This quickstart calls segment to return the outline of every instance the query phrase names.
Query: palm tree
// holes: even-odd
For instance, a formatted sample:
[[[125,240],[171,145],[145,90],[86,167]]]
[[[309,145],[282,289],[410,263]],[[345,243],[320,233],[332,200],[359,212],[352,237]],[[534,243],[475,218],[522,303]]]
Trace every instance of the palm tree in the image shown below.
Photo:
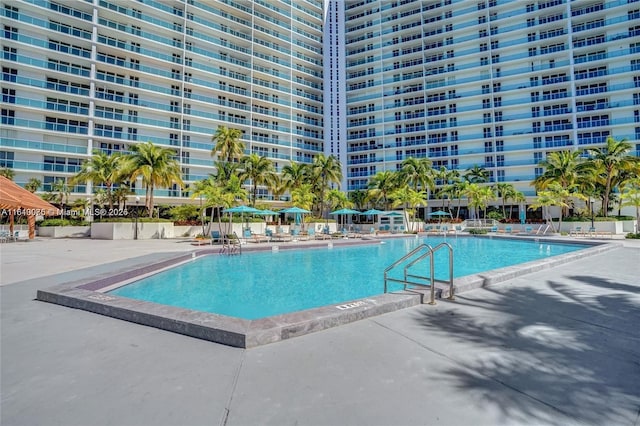
[[[62,211],[62,217],[64,220],[65,209],[65,205],[68,204],[68,200],[70,193],[70,191],[66,181],[62,178],[59,178],[53,183],[50,191],[41,198],[58,205]]]
[[[119,208],[126,205],[127,196],[134,193],[128,185],[122,184],[113,190],[110,198],[116,205]]]
[[[238,159],[244,155],[245,145],[241,140],[242,134],[241,130],[219,126],[216,131],[216,132],[212,137],[212,142],[215,144],[212,150],[212,156],[217,155],[223,161],[230,163]]]
[[[279,201],[282,195],[286,193],[288,187],[288,183],[284,180],[281,174],[274,173],[269,183],[268,184],[271,192],[275,201]]]
[[[233,175],[238,173],[239,163],[231,163],[223,161],[215,161],[214,164],[215,170],[215,174],[212,175],[217,182],[221,185],[224,186],[229,180]]]
[[[413,232],[413,226],[415,221],[416,207],[421,206],[427,206],[427,199],[428,195],[426,191],[417,191],[406,185],[397,189],[390,194],[390,198],[393,200],[392,205],[394,207],[402,206],[405,218],[408,212],[410,214],[409,231]]]
[[[638,227],[640,224],[640,177],[635,177],[637,178],[630,179],[625,186],[623,191],[621,194],[621,199],[625,201],[623,201],[622,206],[630,206],[635,207],[636,213],[636,227],[635,232],[640,234],[640,230]]]
[[[171,149],[159,147],[150,142],[130,146],[131,153],[127,160],[128,165],[124,168],[129,172],[130,180],[135,180],[138,176],[142,176],[142,182],[145,188],[145,204],[148,210],[150,218],[153,217],[154,195],[154,189],[159,186],[168,187],[174,183],[182,186],[181,172],[179,163],[175,158],[175,152]]]
[[[227,208],[232,206],[235,200],[235,195],[229,192],[225,192],[224,187],[217,182],[213,176],[209,176],[208,178],[197,182],[194,185],[194,190],[191,196],[193,198],[200,197],[204,197],[203,210],[211,206],[211,214],[210,223],[213,222],[215,208]],[[222,230],[221,214],[217,214],[219,229]],[[205,233],[203,223],[203,236]]]
[[[0,176],[2,176],[10,180],[13,180],[15,173],[12,169],[8,168],[3,168],[1,169],[0,170]]]
[[[291,194],[292,200],[292,204],[301,208],[309,210],[311,209],[315,199],[315,196],[313,190],[312,185],[308,183],[303,184],[298,186],[292,190]]]
[[[330,203],[331,209],[353,208],[354,204],[348,197],[346,194],[338,189],[332,188],[334,189],[329,190],[326,197],[329,203]]]
[[[559,183],[564,189],[576,183],[580,172],[580,165],[582,161],[580,155],[580,151],[557,151],[549,154],[546,158],[538,164],[545,169],[544,173],[536,178],[532,183],[537,190],[541,190],[546,189],[551,183]]]
[[[521,191],[515,190],[511,197],[515,204],[519,204],[517,205],[524,204],[526,201],[526,197]],[[513,204],[510,205],[510,210],[509,217],[512,217],[513,208]],[[526,215],[526,209],[525,211],[525,217]]]
[[[368,199],[373,201],[376,204],[381,202],[384,210],[389,210],[389,194],[398,188],[397,181],[397,176],[396,172],[385,170],[377,173],[370,179],[368,187]]]
[[[558,184],[563,188],[574,188],[580,175],[582,166],[582,159],[579,151],[565,151],[551,152],[539,165],[545,168],[545,172],[541,175],[534,179],[533,184],[536,190],[543,190],[554,184]],[[561,207],[561,216],[564,216],[567,212],[569,205]]]
[[[255,207],[258,189],[258,186],[268,184],[273,180],[273,176],[275,175],[273,163],[265,157],[260,156],[256,153],[252,153],[251,155],[243,157],[241,161],[242,172],[240,177],[243,181],[247,179],[251,180],[252,185],[251,198],[251,206]]]
[[[635,166],[638,161],[638,157],[633,157],[628,153],[632,150],[632,145],[624,140],[618,141],[612,137],[608,137],[606,141],[606,146],[602,148],[595,148],[588,151],[591,156],[590,160],[595,168],[600,168],[603,172],[604,182],[603,213],[605,217],[608,215],[609,204],[614,181],[618,174]]]
[[[506,202],[511,199],[515,196],[516,191],[515,187],[511,184],[507,183],[498,183],[493,185],[493,189],[501,199],[502,208],[503,216],[506,220],[507,217],[506,212]],[[510,212],[509,219],[511,216],[511,210]]]
[[[464,176],[467,181],[471,183],[484,183],[488,182],[489,178],[489,172],[486,168],[476,165],[471,168],[467,169],[467,170]]]
[[[79,171],[69,182],[74,185],[78,183],[91,181],[95,185],[99,186],[103,184],[106,190],[106,195],[110,209],[113,208],[113,196],[112,192],[113,186],[122,182],[125,176],[123,173],[124,169],[125,157],[116,152],[110,155],[100,150],[94,150],[91,158],[83,162]]]
[[[326,156],[323,154],[318,154],[314,159],[312,164],[310,173],[312,186],[316,195],[319,208],[319,216],[323,218],[324,214],[325,193],[334,184],[339,187],[342,179],[342,174],[341,165],[338,159],[334,155]]]
[[[437,171],[433,170],[432,172],[434,176],[441,184],[439,190],[436,194],[436,198],[440,198],[443,200],[442,207],[444,210],[444,201],[445,197],[448,197],[448,204],[450,204],[452,196],[451,193],[455,191],[448,186],[457,182],[460,180],[460,174],[458,170],[450,170],[443,166]]]
[[[474,216],[479,220],[479,210],[485,210],[490,200],[494,200],[496,197],[491,187],[479,185],[478,183],[470,183],[465,190],[465,194],[468,199],[469,207],[473,207],[474,211]]]
[[[420,158],[408,157],[402,163],[399,172],[400,179],[408,184],[415,190],[422,189],[422,190],[433,189],[434,183],[431,160],[427,158]]]
[[[42,183],[39,179],[35,178],[30,178],[28,182],[25,185],[25,189],[26,189],[30,192],[34,193],[39,189],[42,184]]]
[[[309,181],[310,171],[310,165],[303,163],[291,163],[283,167],[282,171],[282,175],[289,189],[294,189],[305,183]]]
[[[453,185],[452,196],[458,200],[456,211],[456,218],[458,220],[461,207],[461,200],[463,195],[466,194],[467,188],[470,184],[468,181],[459,179],[452,184]]]
[[[564,188],[558,183],[552,183],[547,186],[547,190],[539,191],[537,201],[530,206],[531,209],[543,208],[543,217],[546,217],[548,223],[551,219],[548,212],[548,207],[553,206],[558,206],[562,209],[570,206],[567,202],[568,199],[575,194],[571,192],[571,188]],[[563,213],[560,213],[559,220],[558,231],[561,229]],[[554,224],[551,221],[552,229]]]
[[[366,200],[367,196],[367,195],[366,191],[360,190],[357,190],[349,192],[348,197],[351,202],[352,202],[356,209],[363,210],[367,202]]]

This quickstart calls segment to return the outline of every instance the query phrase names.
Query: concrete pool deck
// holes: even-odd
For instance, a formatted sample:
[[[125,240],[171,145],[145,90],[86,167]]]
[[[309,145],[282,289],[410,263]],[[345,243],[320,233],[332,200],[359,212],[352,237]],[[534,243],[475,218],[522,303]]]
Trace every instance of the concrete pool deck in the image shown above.
[[[316,425],[474,424],[640,424],[640,300],[640,241],[622,240],[619,248],[459,295],[456,302],[441,301],[435,306],[421,305],[296,338],[247,350],[229,347],[70,308],[34,301],[36,290],[66,282],[86,279],[131,261],[131,256],[172,256],[194,250],[193,245],[175,240],[107,241],[43,239],[1,246],[1,425],[196,425],[309,424]]]

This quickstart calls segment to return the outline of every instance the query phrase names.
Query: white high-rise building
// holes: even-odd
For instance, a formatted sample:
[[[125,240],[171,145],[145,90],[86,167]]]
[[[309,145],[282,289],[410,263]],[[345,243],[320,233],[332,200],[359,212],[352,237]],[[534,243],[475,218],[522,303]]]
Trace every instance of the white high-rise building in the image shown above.
[[[640,2],[629,0],[361,0],[357,1],[317,0],[122,1],[114,0],[2,0],[2,127],[0,131],[0,167],[13,168],[18,184],[38,177],[49,191],[55,181],[73,176],[94,150],[125,151],[133,144],[149,141],[176,150],[186,184],[199,180],[214,172],[211,137],[219,125],[241,129],[247,153],[257,153],[271,159],[278,170],[294,161],[309,163],[318,152],[337,156],[343,164],[343,190],[364,189],[372,176],[383,170],[396,170],[407,157],[429,157],[435,166],[461,171],[477,166],[488,169],[491,181],[512,183],[530,197],[534,194],[529,182],[542,172],[537,164],[551,151],[569,149],[581,151],[602,144],[607,136],[629,140],[640,154]],[[178,188],[157,191],[161,202],[179,202],[189,196]],[[95,189],[79,185],[72,190],[76,197],[88,196]],[[264,187],[258,197],[273,199]]]
[[[634,143],[636,155],[640,153],[640,2],[631,0],[475,0],[361,0],[346,2],[343,40],[346,59],[347,126],[338,137],[345,142],[347,154],[347,189],[352,190],[366,188],[369,178],[382,170],[396,170],[407,157],[429,157],[435,167],[459,170],[462,174],[475,166],[486,168],[492,182],[511,182],[528,196],[536,195],[529,183],[544,171],[537,165],[549,152],[568,149],[582,151],[602,144],[608,135]]]
[[[308,162],[323,149],[323,4],[321,0],[288,1],[202,0],[175,1],[67,0],[5,0],[1,2],[3,30],[2,127],[0,135],[0,166],[14,169],[16,183],[25,184],[31,176],[40,179],[48,191],[58,179],[68,179],[78,171],[81,163],[97,149],[109,152],[125,151],[133,144],[147,141],[176,150],[186,184],[202,179],[214,172],[211,137],[220,125],[242,130],[247,154],[256,153],[271,159],[278,170],[292,162]],[[174,202],[188,198],[179,188],[158,191],[159,202]],[[72,191],[77,196],[90,194],[92,189],[79,186]],[[267,200],[270,196],[263,188],[258,196]]]

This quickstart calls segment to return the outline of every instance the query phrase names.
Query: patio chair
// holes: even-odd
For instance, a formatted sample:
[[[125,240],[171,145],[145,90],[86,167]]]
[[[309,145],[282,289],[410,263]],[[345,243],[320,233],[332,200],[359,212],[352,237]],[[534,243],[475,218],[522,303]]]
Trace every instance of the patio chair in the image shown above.
[[[272,240],[274,241],[278,241],[283,242],[292,241],[292,235],[289,233],[285,233],[283,228],[282,227],[278,227],[277,232],[272,236]]]
[[[314,238],[312,239],[320,240],[331,239],[331,236],[327,233],[324,232],[324,229],[320,229],[323,231],[316,233],[314,228],[309,228],[308,233],[309,238]]]
[[[569,235],[578,237],[579,236],[584,236],[585,234],[585,233],[581,226],[577,226],[569,232]]]
[[[265,234],[261,234],[255,233],[250,230],[249,231],[249,236],[247,240],[248,241],[255,243],[268,242],[270,241],[270,237],[269,237]],[[246,235],[245,238],[247,238]]]
[[[222,241],[222,237],[219,230],[214,230],[210,232],[211,238],[211,244],[217,243],[221,243]]]
[[[498,226],[492,226],[490,230],[490,232],[495,233],[499,232]]]

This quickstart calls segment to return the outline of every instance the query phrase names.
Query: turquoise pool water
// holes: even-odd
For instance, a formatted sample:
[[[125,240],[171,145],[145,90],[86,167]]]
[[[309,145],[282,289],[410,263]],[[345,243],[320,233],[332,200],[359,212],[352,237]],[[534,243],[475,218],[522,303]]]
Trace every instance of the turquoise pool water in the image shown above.
[[[382,244],[373,245],[296,250],[288,250],[248,253],[237,256],[206,256],[111,291],[110,294],[195,310],[248,319],[255,319],[374,296],[383,293],[383,270],[422,242],[434,246],[443,241],[452,245],[454,252],[454,277],[460,277],[583,249],[584,245],[553,244],[530,241],[463,237],[442,239],[430,237],[426,238],[389,239]],[[439,250],[435,257],[436,278],[447,279],[449,259],[447,250]],[[428,261],[420,265],[419,275],[428,274]],[[389,290],[400,289],[400,285],[392,285]]]

